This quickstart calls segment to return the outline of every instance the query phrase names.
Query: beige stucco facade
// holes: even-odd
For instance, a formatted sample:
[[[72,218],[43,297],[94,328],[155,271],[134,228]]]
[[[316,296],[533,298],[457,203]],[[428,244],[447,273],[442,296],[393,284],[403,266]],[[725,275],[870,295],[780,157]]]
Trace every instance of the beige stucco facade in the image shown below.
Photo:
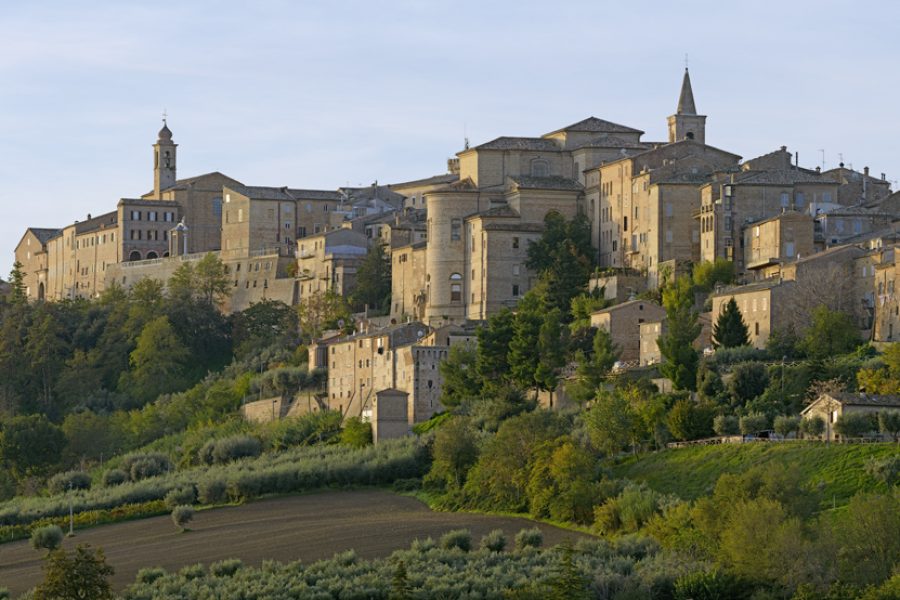
[[[643,300],[633,300],[591,313],[591,326],[604,329],[608,332],[619,353],[619,360],[626,362],[640,361],[641,324],[651,322],[659,323],[665,316],[665,310],[654,302]]]

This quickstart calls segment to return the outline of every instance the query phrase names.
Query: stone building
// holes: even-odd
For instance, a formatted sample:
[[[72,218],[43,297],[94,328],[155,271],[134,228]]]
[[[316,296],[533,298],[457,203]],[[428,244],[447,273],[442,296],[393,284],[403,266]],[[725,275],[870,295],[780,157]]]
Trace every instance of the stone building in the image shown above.
[[[352,291],[356,282],[356,273],[359,266],[364,260],[368,251],[368,238],[363,234],[346,227],[303,238],[297,241],[297,264],[296,277],[298,281],[301,301],[304,297],[331,290],[346,298]]]
[[[742,262],[749,278],[757,280],[766,278],[769,269],[777,268],[780,264],[813,254],[815,250],[814,243],[814,223],[812,217],[806,214],[791,210],[776,216],[746,225],[743,232],[743,258]]]
[[[641,327],[643,323],[652,322],[659,323],[665,316],[665,310],[656,303],[645,300],[632,300],[591,313],[591,326],[604,329],[609,333],[613,343],[619,352],[619,360],[626,362],[638,361],[640,357]]]
[[[17,259],[28,265],[26,276],[29,282],[29,298],[54,300],[97,297],[105,288],[107,280],[118,281],[119,274],[111,274],[110,270],[125,262],[148,260],[153,261],[169,256],[171,232],[179,221],[188,223],[190,232],[185,241],[189,253],[202,253],[219,250],[221,243],[222,188],[224,184],[236,185],[236,181],[216,172],[180,180],[176,178],[176,147],[170,130],[164,124],[153,147],[153,190],[138,198],[124,198],[119,201],[116,210],[57,229],[29,228],[16,250]]]
[[[791,309],[792,297],[796,282],[781,282],[777,280],[769,280],[743,286],[717,291],[710,295],[712,305],[711,322],[715,322],[724,309],[726,303],[733,298],[736,302],[749,332],[750,344],[757,348],[764,349],[772,332],[786,327],[794,322],[795,314]]]
[[[824,203],[830,206],[835,201],[839,184],[815,171],[803,169],[792,163],[792,155],[784,146],[778,151],[747,161],[738,168],[717,173],[713,180],[701,188],[700,210],[697,216],[700,223],[700,260],[707,261],[723,258],[735,262],[736,272],[742,273],[748,268],[744,265],[743,232],[748,224],[768,219],[789,210],[815,215],[816,207]]]
[[[841,416],[851,414],[876,414],[887,411],[900,412],[900,396],[892,395],[871,395],[863,392],[858,394],[835,392],[821,395],[801,411],[801,418],[805,419],[820,418],[826,423],[824,435],[825,440],[834,441],[840,437],[835,431],[834,426]]]

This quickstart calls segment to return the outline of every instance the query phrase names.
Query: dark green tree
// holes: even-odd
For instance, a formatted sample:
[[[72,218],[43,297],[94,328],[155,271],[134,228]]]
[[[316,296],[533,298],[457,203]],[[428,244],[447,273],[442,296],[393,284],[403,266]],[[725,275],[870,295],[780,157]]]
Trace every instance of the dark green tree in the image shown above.
[[[510,368],[508,356],[510,349],[510,345],[515,334],[515,326],[516,316],[510,309],[505,308],[489,318],[486,325],[478,329],[477,334],[478,339],[476,368],[479,376],[487,386],[500,385],[509,379]]]
[[[692,272],[692,280],[695,287],[698,291],[708,292],[712,291],[717,284],[728,284],[734,282],[734,263],[723,258],[716,258],[714,262],[706,261],[694,265]]]
[[[521,309],[516,315],[513,327],[513,336],[509,344],[509,352],[508,356],[510,375],[513,382],[525,389],[537,387],[536,375],[540,360],[539,338],[543,320],[541,312],[533,309]]]
[[[195,292],[196,298],[205,304],[219,306],[230,294],[231,287],[229,276],[226,272],[224,263],[214,253],[208,253],[198,261],[194,270]]]
[[[727,348],[734,347],[749,345],[749,331],[743,319],[742,315],[734,298],[731,298],[725,305],[723,310],[719,315],[714,325],[712,339],[714,347],[723,347]]]
[[[48,305],[42,305],[28,331],[27,341],[25,345],[25,356],[29,362],[29,369],[40,385],[40,395],[44,412],[55,414],[52,404],[53,398],[53,392],[56,381],[65,364],[66,343],[63,337],[63,330]]]
[[[559,212],[551,211],[544,218],[544,232],[539,240],[529,244],[526,266],[538,274],[546,285],[548,305],[559,309],[568,323],[572,299],[582,293],[587,285],[594,262],[595,253],[591,243],[591,227],[587,218],[580,214],[568,222]]]
[[[411,591],[411,587],[409,583],[407,571],[404,561],[400,560],[397,564],[394,571],[391,582],[391,590],[388,596],[389,600],[408,600],[412,598]]]
[[[696,390],[699,355],[692,345],[702,329],[698,322],[698,316],[693,306],[693,287],[689,278],[683,277],[678,279],[664,290],[662,295],[666,316],[667,330],[657,341],[660,352],[665,360],[660,366],[661,373],[672,381],[676,390]]]
[[[391,289],[391,261],[383,243],[376,241],[369,249],[364,260],[357,270],[356,279],[356,286],[351,295],[351,305],[355,311],[361,311],[368,307],[369,311],[375,313],[385,313],[390,309]]]
[[[127,374],[127,380],[120,386],[145,402],[154,400],[158,395],[182,389],[186,384],[186,371],[185,366],[191,354],[176,334],[167,317],[162,316],[148,323],[138,338],[136,347],[130,356],[132,371]]]
[[[456,344],[450,347],[447,359],[439,363],[439,370],[443,378],[441,389],[441,404],[447,408],[456,408],[481,396],[481,379],[476,369],[477,357],[477,351],[474,345],[464,344]]]
[[[79,545],[72,554],[61,550],[52,552],[47,556],[44,566],[44,581],[35,588],[34,600],[82,600],[90,598],[92,600],[113,600],[113,594],[109,579],[114,573],[114,569],[107,564],[102,549],[93,552],[88,545]]]
[[[357,448],[362,448],[372,444],[373,438],[372,426],[369,422],[365,422],[358,417],[349,417],[344,422],[340,440],[342,444]]]
[[[245,310],[233,316],[233,338],[236,356],[248,356],[264,348],[275,345],[286,348],[295,347],[299,342],[299,317],[297,311],[280,301],[265,299],[259,302],[254,303]]]
[[[616,390],[609,392],[602,392],[597,395],[596,399],[585,417],[585,424],[593,446],[602,451],[608,456],[615,456],[632,440],[637,418],[627,398]]]
[[[559,309],[554,308],[546,314],[540,327],[538,338],[538,348],[539,358],[534,378],[538,388],[552,393],[557,388],[559,381],[559,373],[566,363],[565,356],[565,342],[563,338],[563,328],[561,322],[561,315]]]
[[[459,417],[452,417],[437,430],[432,451],[433,461],[431,470],[427,479],[439,482],[443,485],[459,488],[464,484],[468,471],[476,462],[478,458],[478,446],[475,436],[475,432],[467,418]]]
[[[677,440],[692,440],[712,436],[714,432],[713,427],[713,422],[715,414],[715,408],[708,404],[698,404],[688,399],[682,399],[675,403],[669,413],[667,419],[669,430]]]
[[[10,302],[18,304],[24,303],[27,300],[26,287],[24,282],[25,274],[23,270],[23,264],[17,260],[14,264],[9,277],[10,291]]]
[[[11,471],[19,478],[30,475],[42,475],[59,462],[66,443],[65,437],[61,429],[41,414],[14,417],[6,421],[0,431],[0,457]]]
[[[736,407],[742,406],[762,394],[769,384],[769,376],[765,364],[758,362],[745,362],[737,365],[733,368],[732,375],[727,387],[732,399],[732,405]]]
[[[574,379],[567,386],[567,393],[575,400],[580,403],[584,403],[593,399],[618,359],[619,354],[608,332],[604,329],[597,329],[593,338],[593,350],[589,356],[583,352],[576,352],[576,359],[577,367]]]

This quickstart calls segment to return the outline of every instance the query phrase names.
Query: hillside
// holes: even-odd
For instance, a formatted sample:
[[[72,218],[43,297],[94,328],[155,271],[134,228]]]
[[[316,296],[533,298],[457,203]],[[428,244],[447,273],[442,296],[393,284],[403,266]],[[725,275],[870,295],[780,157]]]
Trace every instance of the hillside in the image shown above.
[[[900,454],[900,444],[825,444],[813,442],[791,442],[787,443],[764,443],[730,444],[673,449],[626,459],[611,469],[613,476],[644,482],[658,492],[671,493],[686,499],[693,499],[710,492],[721,474],[742,472],[755,466],[764,466],[774,468],[797,467],[805,484],[815,486],[823,485],[823,504],[845,504],[857,491],[885,491],[883,483],[879,483],[865,472],[865,463],[871,459]]]

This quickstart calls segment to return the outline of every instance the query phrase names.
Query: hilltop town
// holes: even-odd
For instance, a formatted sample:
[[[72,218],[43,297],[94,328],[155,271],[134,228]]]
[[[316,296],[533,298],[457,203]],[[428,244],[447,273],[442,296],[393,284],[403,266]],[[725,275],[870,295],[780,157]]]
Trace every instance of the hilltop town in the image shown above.
[[[656,342],[667,326],[657,291],[697,264],[729,261],[734,273],[697,306],[703,326],[694,347],[710,349],[712,325],[730,299],[734,299],[748,328],[750,345],[764,349],[772,332],[807,326],[812,309],[819,305],[850,314],[862,340],[889,343],[900,330],[900,300],[894,294],[897,266],[895,251],[900,201],[886,177],[841,166],[830,170],[804,168],[786,146],[751,159],[706,144],[706,116],[699,113],[686,68],[675,113],[668,117],[668,140],[647,141],[642,130],[592,117],[537,137],[504,136],[464,149],[447,161],[447,172],[413,181],[329,190],[249,185],[218,172],[177,178],[177,145],[165,123],[153,147],[153,189],[142,195],[119,199],[115,210],[64,226],[28,227],[14,251],[29,300],[95,298],[114,285],[127,289],[144,279],[168,280],[180,265],[214,253],[222,262],[230,284],[222,310],[236,312],[266,299],[295,306],[316,305],[327,291],[348,298],[355,290],[358,270],[376,246],[390,263],[390,301],[369,306],[341,331],[322,332],[310,347],[311,366],[329,370],[325,404],[346,414],[369,416],[378,395],[405,398],[408,424],[424,421],[440,410],[442,378],[438,367],[453,344],[474,342],[475,326],[517,303],[538,283],[537,273],[529,267],[528,248],[542,237],[548,213],[587,219],[593,254],[589,289],[608,301],[589,318],[610,333],[622,368],[652,365],[664,360]]]

